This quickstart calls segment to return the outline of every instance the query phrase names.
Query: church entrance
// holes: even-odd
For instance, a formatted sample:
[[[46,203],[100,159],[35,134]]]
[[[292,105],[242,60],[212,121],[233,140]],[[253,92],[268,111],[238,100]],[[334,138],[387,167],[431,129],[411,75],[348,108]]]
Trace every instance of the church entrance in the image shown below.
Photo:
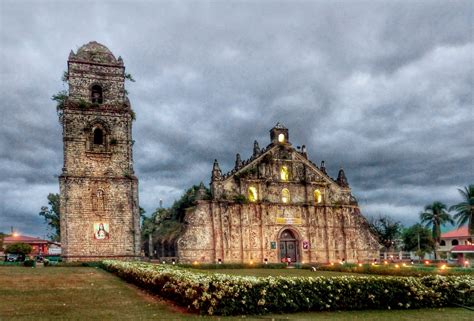
[[[292,263],[293,262],[297,262],[298,260],[298,241],[295,236],[294,232],[290,231],[292,230],[287,229],[282,232],[280,238],[279,242],[280,250],[279,249],[280,261],[281,261],[286,258],[290,258]]]

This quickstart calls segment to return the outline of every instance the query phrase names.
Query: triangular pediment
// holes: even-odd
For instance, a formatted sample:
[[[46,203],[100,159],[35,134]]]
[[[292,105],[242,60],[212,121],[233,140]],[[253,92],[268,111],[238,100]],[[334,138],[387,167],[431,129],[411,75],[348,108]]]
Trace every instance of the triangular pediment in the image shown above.
[[[286,163],[293,163],[295,171],[293,175],[295,177],[303,175],[312,182],[316,182],[324,184],[329,184],[334,185],[340,188],[338,184],[315,164],[308,159],[305,154],[297,150],[290,144],[270,144],[267,148],[263,149],[260,154],[254,155],[247,160],[243,160],[241,166],[233,169],[222,177],[224,181],[238,178],[239,179],[263,180],[268,179],[259,173],[259,169],[261,172],[261,164]]]

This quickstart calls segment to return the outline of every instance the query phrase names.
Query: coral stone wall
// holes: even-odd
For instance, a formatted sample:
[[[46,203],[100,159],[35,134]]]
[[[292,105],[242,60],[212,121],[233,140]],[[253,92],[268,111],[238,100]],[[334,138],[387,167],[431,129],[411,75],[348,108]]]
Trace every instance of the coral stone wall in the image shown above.
[[[239,204],[228,202],[202,201],[186,215],[187,228],[183,235],[178,242],[178,254],[181,262],[215,262],[219,259],[226,263],[235,262],[263,262],[265,258],[270,262],[280,262],[279,251],[279,237],[283,230],[290,229],[298,239],[298,262],[332,262],[344,259],[349,262],[355,262],[377,258],[379,245],[369,230],[357,207],[353,206],[309,206],[265,204]],[[298,224],[289,223],[293,220]]]
[[[61,237],[63,257],[66,261],[87,260],[95,260],[107,257],[127,259],[139,257],[141,248],[138,202],[138,181],[133,172],[132,133],[132,111],[124,92],[124,68],[121,59],[117,60],[107,48],[95,42],[91,42],[78,50],[77,54],[71,53],[68,63],[69,96],[62,111],[61,122],[63,126],[64,160],[63,170],[59,179],[60,185]],[[102,104],[92,101],[91,89],[95,84],[102,89]],[[100,141],[94,141],[95,130],[100,130]]]

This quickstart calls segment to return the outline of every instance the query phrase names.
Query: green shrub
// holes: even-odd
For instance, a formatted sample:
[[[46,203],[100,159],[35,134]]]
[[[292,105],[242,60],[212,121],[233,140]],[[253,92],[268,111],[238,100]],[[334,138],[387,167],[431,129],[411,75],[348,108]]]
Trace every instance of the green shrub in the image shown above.
[[[79,262],[58,262],[53,266],[62,267],[102,267],[102,265],[100,261],[81,262],[77,261]]]
[[[405,276],[419,276],[417,277],[433,275],[449,275],[474,274],[474,269],[470,268],[452,267],[445,269],[441,269],[440,266],[434,265],[409,265],[404,266],[401,264],[376,265],[368,264],[364,264],[360,266],[356,264],[352,264],[344,263],[346,264],[322,265],[317,265],[313,266],[318,270],[323,271],[330,271],[350,273],[358,273],[380,275]],[[301,268],[311,269],[312,265],[306,265]]]
[[[474,294],[474,276],[430,276],[421,278],[411,277],[350,276],[330,277],[249,277],[202,273],[170,265],[156,265],[148,263],[115,261],[108,260],[103,262],[102,267],[128,281],[157,294],[191,310],[204,314],[232,315],[294,312],[301,311],[351,310],[370,309],[391,309],[430,308],[470,303]]]
[[[277,269],[286,268],[288,264],[282,263],[270,263],[266,264],[262,263],[247,264],[241,263],[233,263],[211,264],[208,263],[204,264],[178,264],[179,267],[199,269],[253,269],[258,268],[273,269]]]
[[[24,266],[27,267],[35,267],[36,265],[36,261],[31,259],[26,259],[23,263]]]
[[[18,266],[22,265],[23,262],[13,262],[3,261],[5,262],[0,262],[0,266]]]
[[[31,253],[33,249],[31,245],[24,243],[15,243],[8,245],[5,252],[7,253],[23,255],[27,255]]]

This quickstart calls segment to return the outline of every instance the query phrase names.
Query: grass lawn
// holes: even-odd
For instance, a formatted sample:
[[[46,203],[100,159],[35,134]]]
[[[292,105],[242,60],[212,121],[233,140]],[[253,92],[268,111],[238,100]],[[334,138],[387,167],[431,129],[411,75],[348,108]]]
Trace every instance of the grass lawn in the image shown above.
[[[329,276],[340,276],[349,275],[358,276],[362,276],[365,274],[355,273],[338,272],[330,271],[313,271],[305,269],[269,269],[260,268],[256,269],[202,269],[196,270],[200,272],[211,273],[218,273],[234,275],[249,276],[257,276],[261,277],[270,276]]]
[[[298,320],[413,320],[474,320],[474,312],[456,308],[426,310],[383,311],[369,311],[306,313],[249,317],[202,317],[187,313],[182,309],[148,294],[114,276],[100,269],[80,267],[54,267],[44,268],[0,267],[0,320],[10,320],[14,319],[35,320],[65,319],[70,320],[142,320],[146,319],[165,320]],[[249,273],[253,270],[232,270],[232,272],[242,272]]]

